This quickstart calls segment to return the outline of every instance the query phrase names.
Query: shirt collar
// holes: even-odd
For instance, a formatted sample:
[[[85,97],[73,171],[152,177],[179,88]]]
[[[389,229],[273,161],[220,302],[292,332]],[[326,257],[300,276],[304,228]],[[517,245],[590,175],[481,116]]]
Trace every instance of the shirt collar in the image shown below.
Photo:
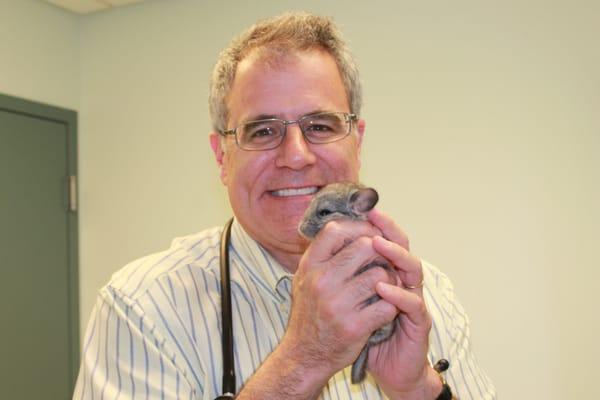
[[[288,271],[264,249],[261,245],[248,235],[239,222],[235,220],[232,226],[231,241],[231,248],[238,267],[242,271],[255,282],[258,287],[279,302],[285,302],[291,300],[291,282],[293,275]]]

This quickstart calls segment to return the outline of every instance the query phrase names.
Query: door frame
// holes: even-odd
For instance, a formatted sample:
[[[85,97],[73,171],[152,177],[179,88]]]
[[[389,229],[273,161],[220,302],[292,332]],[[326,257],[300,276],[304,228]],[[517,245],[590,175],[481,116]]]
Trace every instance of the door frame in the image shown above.
[[[49,105],[3,94],[0,93],[0,110],[13,113],[63,124],[67,133],[67,176],[77,176],[77,115],[76,111]],[[68,300],[69,308],[68,313],[69,325],[68,329],[69,335],[69,357],[70,363],[69,370],[71,391],[75,384],[79,366],[79,345],[80,341],[79,332],[79,287],[78,264],[78,211],[67,211],[68,241]]]

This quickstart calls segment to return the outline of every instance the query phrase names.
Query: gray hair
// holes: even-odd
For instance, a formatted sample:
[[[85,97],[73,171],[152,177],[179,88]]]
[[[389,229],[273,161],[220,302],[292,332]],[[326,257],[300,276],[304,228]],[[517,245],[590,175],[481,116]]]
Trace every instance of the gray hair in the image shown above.
[[[298,51],[316,49],[323,49],[333,56],[339,69],[349,103],[350,112],[359,115],[362,101],[362,91],[358,68],[348,48],[339,31],[331,19],[302,12],[285,13],[285,14],[258,22],[232,41],[220,54],[214,67],[210,84],[209,105],[209,110],[213,126],[216,131],[222,131],[226,129],[229,112],[227,108],[227,98],[232,87],[236,72],[239,63],[254,50],[272,50],[276,53],[289,53],[293,51]]]

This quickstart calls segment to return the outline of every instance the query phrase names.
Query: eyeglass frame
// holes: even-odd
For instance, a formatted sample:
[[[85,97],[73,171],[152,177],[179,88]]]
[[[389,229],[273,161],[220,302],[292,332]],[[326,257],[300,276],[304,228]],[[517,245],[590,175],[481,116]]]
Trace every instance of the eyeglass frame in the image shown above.
[[[278,118],[270,118],[246,121],[231,129],[218,132],[223,138],[229,135],[233,135],[237,146],[241,149],[247,151],[262,151],[271,150],[279,147],[283,142],[287,133],[287,126],[297,123],[305,140],[309,143],[314,144],[323,144],[332,143],[344,139],[352,132],[353,124],[358,121],[358,116],[353,113],[331,111],[333,112],[321,112],[304,115],[295,120],[286,120]],[[239,128],[252,123],[264,123],[266,122],[279,122],[283,123],[284,127],[283,133],[275,146],[263,148],[245,148],[241,146],[238,138],[237,131]],[[348,130],[344,135],[329,141],[315,142],[308,137],[302,128],[300,122],[308,118],[328,114],[343,114],[345,123],[348,123]]]

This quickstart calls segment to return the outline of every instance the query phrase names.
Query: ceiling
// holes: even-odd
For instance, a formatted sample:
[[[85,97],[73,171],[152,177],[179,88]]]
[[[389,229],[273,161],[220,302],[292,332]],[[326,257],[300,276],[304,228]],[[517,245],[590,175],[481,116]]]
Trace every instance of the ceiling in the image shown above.
[[[78,14],[87,14],[127,5],[144,1],[145,0],[44,0],[46,2],[56,6]]]

